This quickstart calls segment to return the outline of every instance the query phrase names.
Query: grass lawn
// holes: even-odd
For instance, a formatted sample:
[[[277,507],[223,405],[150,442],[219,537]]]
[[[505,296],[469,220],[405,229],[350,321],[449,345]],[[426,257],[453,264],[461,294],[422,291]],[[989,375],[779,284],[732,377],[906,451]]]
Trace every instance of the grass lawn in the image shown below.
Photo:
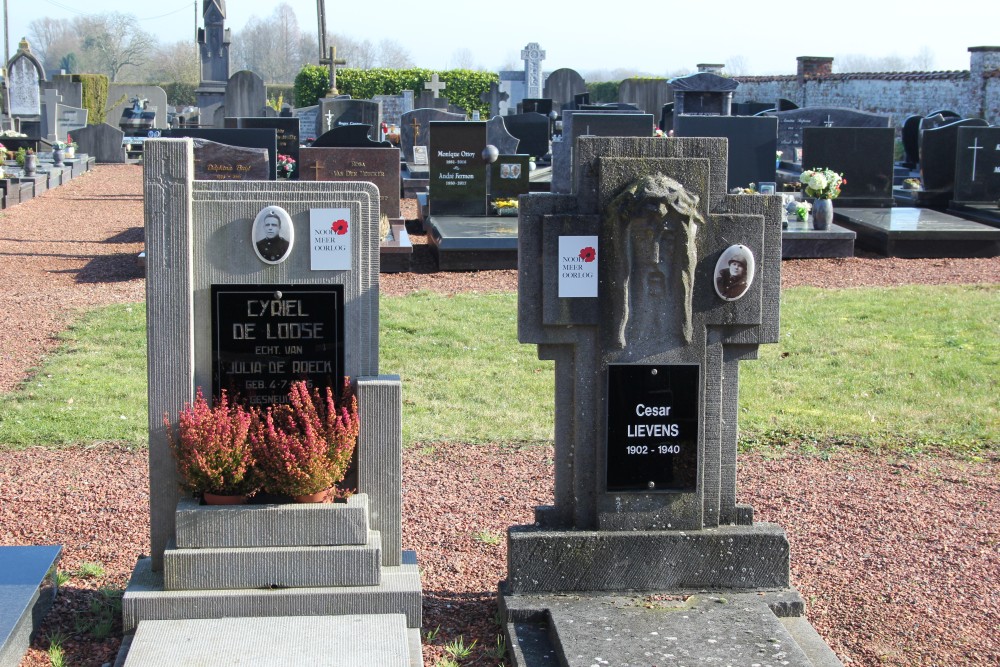
[[[996,448],[1000,438],[1000,291],[997,286],[914,286],[888,289],[823,290],[797,287],[783,292],[781,343],[762,346],[759,360],[741,364],[740,413],[741,441],[744,446],[780,446],[785,442],[865,445],[907,449],[937,446],[964,453]],[[553,363],[538,361],[535,346],[517,343],[515,294],[466,294],[446,296],[424,292],[402,297],[381,297],[381,370],[403,378],[404,440],[408,445],[440,441],[536,443],[552,439]],[[111,440],[143,446],[147,436],[144,308],[137,304],[93,310],[63,335],[63,344],[19,391],[7,395],[0,409],[0,447],[55,446]]]

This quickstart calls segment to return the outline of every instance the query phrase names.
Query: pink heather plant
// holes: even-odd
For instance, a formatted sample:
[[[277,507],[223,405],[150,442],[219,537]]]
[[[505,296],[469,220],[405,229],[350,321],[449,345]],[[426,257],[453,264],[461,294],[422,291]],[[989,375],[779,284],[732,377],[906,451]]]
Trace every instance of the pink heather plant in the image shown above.
[[[309,495],[328,489],[343,480],[355,449],[359,429],[356,398],[353,394],[349,380],[346,379],[339,406],[330,388],[326,388],[323,396],[314,388],[311,393],[303,381],[293,383],[289,392],[290,404],[270,407],[251,434],[251,439],[264,480],[264,489],[271,493],[293,496]]]
[[[237,404],[230,404],[224,390],[216,406],[210,407],[199,387],[194,405],[186,404],[178,417],[178,435],[174,436],[169,417],[165,414],[164,419],[171,448],[177,463],[177,468],[190,492],[197,494],[208,492],[223,495],[248,495],[254,493],[259,487],[249,435],[255,415]]]

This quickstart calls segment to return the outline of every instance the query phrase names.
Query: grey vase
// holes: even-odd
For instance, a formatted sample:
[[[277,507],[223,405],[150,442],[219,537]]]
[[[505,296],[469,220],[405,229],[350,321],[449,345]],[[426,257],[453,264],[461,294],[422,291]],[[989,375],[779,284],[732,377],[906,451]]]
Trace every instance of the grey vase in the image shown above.
[[[813,218],[813,228],[817,230],[824,230],[829,229],[833,221],[833,206],[832,199],[815,199],[812,210]]]
[[[33,176],[36,170],[36,166],[37,156],[33,154],[25,155],[23,168],[25,176]]]

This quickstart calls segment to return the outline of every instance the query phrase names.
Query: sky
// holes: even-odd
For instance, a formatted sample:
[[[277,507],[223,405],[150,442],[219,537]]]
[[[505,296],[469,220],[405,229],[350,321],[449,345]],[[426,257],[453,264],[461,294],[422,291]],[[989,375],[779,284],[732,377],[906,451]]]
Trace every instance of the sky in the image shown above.
[[[697,63],[735,63],[743,74],[794,74],[797,56],[824,56],[845,59],[851,56],[916,58],[921,52],[932,54],[932,70],[968,70],[970,46],[1000,46],[1000,3],[993,0],[954,0],[932,8],[911,2],[856,0],[811,4],[801,2],[763,3],[729,0],[654,3],[649,0],[611,0],[471,2],[428,0],[420,11],[415,0],[380,0],[371,4],[326,1],[327,30],[359,41],[392,39],[408,51],[416,66],[444,70],[462,62],[461,50],[471,51],[473,64],[493,72],[511,63],[521,69],[520,50],[534,41],[547,53],[542,66],[547,72],[566,67],[582,72],[626,68],[657,76],[696,69]],[[165,43],[191,39],[201,24],[202,0],[161,0],[157,3],[117,0],[5,0],[10,54],[15,54],[20,38],[28,35],[31,21],[42,17],[69,18],[86,13],[120,12],[136,16],[143,27]],[[226,25],[236,34],[254,15],[260,20],[272,15],[276,0],[226,0]],[[316,0],[285,0],[295,10],[301,30],[316,35]]]

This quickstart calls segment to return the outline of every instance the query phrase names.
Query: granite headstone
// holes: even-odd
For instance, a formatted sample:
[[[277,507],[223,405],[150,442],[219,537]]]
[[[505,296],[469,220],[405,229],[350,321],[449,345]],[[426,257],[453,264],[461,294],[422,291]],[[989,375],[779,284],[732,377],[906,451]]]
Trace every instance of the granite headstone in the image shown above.
[[[431,216],[477,216],[486,214],[487,185],[486,180],[487,170],[482,154],[486,144],[486,123],[481,121],[430,121],[430,183],[429,205]]]
[[[324,98],[319,103],[320,111],[319,116],[323,133],[327,132],[336,127],[351,125],[368,125],[369,136],[374,140],[379,140],[378,130],[381,120],[379,103],[367,100]]]
[[[835,204],[843,206],[866,207],[888,207],[893,205],[893,172],[894,130],[890,128],[865,128],[843,127],[824,128],[806,127],[803,131],[803,167],[807,169],[827,168],[843,175],[845,180]]]
[[[506,127],[504,117],[498,116],[493,116],[487,123],[487,143],[497,147],[501,155],[511,155],[516,154],[520,140],[509,132]]]
[[[429,146],[430,126],[430,121],[464,121],[464,115],[451,113],[440,109],[419,108],[403,114],[401,118],[400,131],[400,145],[404,160],[408,163],[414,162],[413,147],[417,145],[425,147]]]
[[[236,147],[266,149],[268,154],[268,160],[269,168],[267,177],[261,180],[275,180],[277,176],[276,162],[277,148],[277,132],[273,129],[234,129],[202,128],[174,128],[161,131],[161,138],[178,138],[189,137],[195,139],[201,139]]]
[[[728,141],[728,170],[727,189],[746,187],[750,183],[771,182],[775,180],[775,160],[777,137],[777,119],[762,117],[730,116],[685,116],[676,131],[676,136],[703,137],[725,137]]]
[[[300,181],[333,181],[338,182],[365,181],[373,183],[379,189],[380,213],[391,218],[398,218],[400,214],[400,153],[398,148],[392,147],[366,148],[330,148],[308,147],[302,149]]]
[[[955,172],[954,202],[964,204],[997,204],[1000,199],[1000,127],[959,127],[957,135],[957,152]]]

